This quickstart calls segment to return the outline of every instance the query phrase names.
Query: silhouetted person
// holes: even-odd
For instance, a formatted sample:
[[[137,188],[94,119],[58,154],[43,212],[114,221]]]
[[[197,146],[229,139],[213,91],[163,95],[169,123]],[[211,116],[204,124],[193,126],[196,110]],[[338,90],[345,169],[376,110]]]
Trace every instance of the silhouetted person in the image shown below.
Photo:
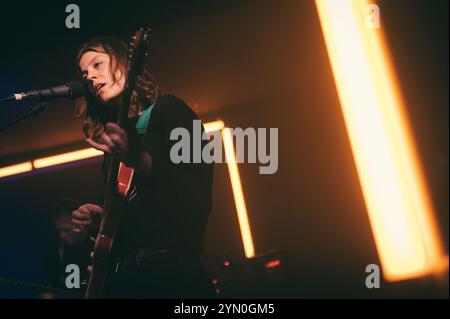
[[[90,253],[93,248],[93,242],[90,238],[89,231],[87,228],[82,231],[73,231],[77,227],[72,221],[72,212],[78,210],[82,203],[72,199],[65,199],[56,205],[53,212],[53,221],[58,234],[58,257],[59,262],[58,271],[58,286],[65,287],[65,280],[67,276],[66,269],[67,265],[72,264],[78,265],[80,270],[80,279],[83,280],[87,277],[87,266],[91,263]]]

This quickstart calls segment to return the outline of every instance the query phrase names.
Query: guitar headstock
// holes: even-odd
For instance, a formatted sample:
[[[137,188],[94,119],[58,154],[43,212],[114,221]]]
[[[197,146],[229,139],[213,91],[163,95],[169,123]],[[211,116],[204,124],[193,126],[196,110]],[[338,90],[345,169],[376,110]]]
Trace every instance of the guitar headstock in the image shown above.
[[[142,28],[137,30],[131,39],[129,46],[128,52],[127,83],[127,89],[130,90],[134,89],[136,79],[138,75],[142,74],[145,65],[145,61],[149,54],[150,40],[150,28]]]

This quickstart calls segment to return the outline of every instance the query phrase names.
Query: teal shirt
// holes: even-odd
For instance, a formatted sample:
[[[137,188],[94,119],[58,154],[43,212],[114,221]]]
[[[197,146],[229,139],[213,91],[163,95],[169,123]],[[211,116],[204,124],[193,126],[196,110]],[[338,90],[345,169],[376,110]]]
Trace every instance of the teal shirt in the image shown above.
[[[139,118],[136,125],[137,133],[141,135],[145,134],[147,130],[149,121],[150,119],[151,113],[156,103],[156,99],[147,109],[145,109]]]

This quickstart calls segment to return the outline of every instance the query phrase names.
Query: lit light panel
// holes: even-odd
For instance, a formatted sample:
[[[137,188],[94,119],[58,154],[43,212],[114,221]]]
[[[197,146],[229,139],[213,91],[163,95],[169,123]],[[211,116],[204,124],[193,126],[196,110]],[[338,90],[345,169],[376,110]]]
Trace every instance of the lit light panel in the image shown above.
[[[362,0],[315,0],[316,5],[350,141],[376,245],[385,279],[389,281],[405,280],[438,273],[448,269],[448,256],[445,255],[435,219],[433,209],[405,111],[404,103],[398,85],[381,28],[375,29],[367,26],[368,13],[366,9],[369,2]]]

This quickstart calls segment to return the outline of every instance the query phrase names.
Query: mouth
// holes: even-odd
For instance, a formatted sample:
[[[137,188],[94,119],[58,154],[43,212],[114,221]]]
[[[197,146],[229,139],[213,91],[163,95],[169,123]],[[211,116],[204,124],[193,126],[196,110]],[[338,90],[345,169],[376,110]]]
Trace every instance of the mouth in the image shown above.
[[[107,84],[98,84],[94,87],[96,94],[99,94],[100,90]]]

